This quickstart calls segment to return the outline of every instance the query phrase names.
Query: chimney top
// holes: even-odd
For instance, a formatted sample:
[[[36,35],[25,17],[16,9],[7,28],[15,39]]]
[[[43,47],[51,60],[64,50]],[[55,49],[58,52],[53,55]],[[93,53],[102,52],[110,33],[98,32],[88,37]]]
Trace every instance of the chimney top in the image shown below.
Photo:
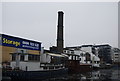
[[[63,11],[58,11],[58,13],[63,13]]]

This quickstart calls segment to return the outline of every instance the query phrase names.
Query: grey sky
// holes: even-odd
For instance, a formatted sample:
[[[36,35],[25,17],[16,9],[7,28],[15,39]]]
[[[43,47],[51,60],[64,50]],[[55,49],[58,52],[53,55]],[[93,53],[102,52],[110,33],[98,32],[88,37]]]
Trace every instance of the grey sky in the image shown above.
[[[47,48],[48,48],[53,45],[56,45],[57,22],[57,13],[59,10],[63,10],[64,12],[64,35],[65,47],[68,46],[76,46],[84,44],[109,44],[115,47],[119,46],[118,45],[118,10],[117,1],[116,3],[110,2],[109,3],[107,2],[101,3],[103,2],[89,2],[91,3],[85,2],[77,2],[79,3],[71,2],[62,2],[64,3],[56,2],[50,3],[36,2],[32,3],[34,2],[28,3],[30,2],[23,3],[17,2],[19,3],[3,3],[2,6],[3,15],[2,19],[3,23],[3,27],[1,32],[12,35],[24,38],[32,39],[36,40],[41,41],[44,47]]]

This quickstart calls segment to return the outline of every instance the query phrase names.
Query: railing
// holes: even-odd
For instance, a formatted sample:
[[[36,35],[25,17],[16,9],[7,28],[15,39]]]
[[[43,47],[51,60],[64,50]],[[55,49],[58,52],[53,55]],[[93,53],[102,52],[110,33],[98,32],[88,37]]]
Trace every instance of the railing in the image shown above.
[[[48,70],[49,69],[50,70],[55,69],[53,70],[58,69],[64,68],[66,67],[62,64],[53,64],[47,63],[44,63],[40,64],[40,68],[41,66],[42,68]]]

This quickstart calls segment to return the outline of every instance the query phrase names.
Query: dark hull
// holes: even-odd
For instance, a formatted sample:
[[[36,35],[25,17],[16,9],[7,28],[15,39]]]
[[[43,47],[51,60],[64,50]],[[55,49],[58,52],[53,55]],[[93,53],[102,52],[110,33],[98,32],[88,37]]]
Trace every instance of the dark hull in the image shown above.
[[[67,69],[68,67],[69,73],[82,73],[92,71],[92,65],[86,64],[87,65],[83,64],[81,64],[80,65],[79,60],[69,60],[67,66],[66,65]]]
[[[68,70],[69,68],[69,73],[81,73],[88,72],[92,71],[92,66],[90,65],[78,65],[80,66],[75,67],[77,66],[73,67],[69,67]]]
[[[55,77],[62,76],[63,74],[63,76],[68,73],[68,69],[64,68],[64,69],[53,70],[39,71],[7,71],[2,73],[3,76],[7,77],[11,77],[12,80],[42,80]]]

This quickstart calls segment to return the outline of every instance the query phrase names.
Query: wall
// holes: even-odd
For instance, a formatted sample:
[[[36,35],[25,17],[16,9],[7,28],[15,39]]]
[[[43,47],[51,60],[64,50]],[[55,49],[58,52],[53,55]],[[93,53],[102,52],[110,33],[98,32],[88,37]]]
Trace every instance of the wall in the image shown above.
[[[51,61],[51,56],[46,54],[41,54],[40,57],[40,62],[43,63],[50,63]]]
[[[10,61],[11,59],[11,57],[10,53],[14,53],[15,52],[15,48],[13,47],[2,46],[2,62],[6,61]]]
[[[28,50],[28,53],[31,54],[39,55],[40,53],[40,51],[32,50]]]
[[[0,46],[0,65],[2,61],[2,46]]]
[[[92,48],[90,47],[82,47],[81,50],[84,50],[86,52],[92,53]]]
[[[27,67],[27,71],[37,71],[43,69],[41,68],[40,67],[40,62],[20,62],[20,69],[25,70],[26,70],[26,65]],[[11,62],[11,64],[10,64],[12,68],[15,68],[16,64],[16,62]]]
[[[2,62],[9,61],[13,60],[12,59],[10,53],[15,53],[17,48],[4,46],[0,46],[2,49]],[[39,55],[40,53],[40,51],[34,50],[27,50],[28,53],[31,54]],[[1,51],[1,50],[0,49],[0,51]]]

